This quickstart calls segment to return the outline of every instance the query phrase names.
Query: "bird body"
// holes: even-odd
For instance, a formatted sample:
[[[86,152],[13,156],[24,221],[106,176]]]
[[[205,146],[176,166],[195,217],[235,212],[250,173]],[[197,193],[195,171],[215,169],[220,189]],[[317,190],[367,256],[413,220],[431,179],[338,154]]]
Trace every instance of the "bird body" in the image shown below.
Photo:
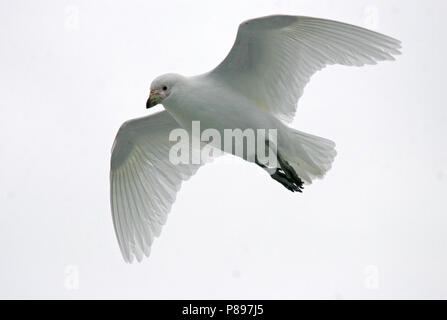
[[[147,108],[162,103],[166,110],[153,115],[129,121],[122,125],[116,137],[112,150],[110,182],[111,207],[115,230],[122,254],[126,262],[132,262],[135,256],[139,262],[144,255],[148,256],[154,237],[159,235],[182,181],[191,177],[204,162],[200,159],[179,163],[172,161],[171,156],[179,143],[170,139],[170,135],[177,130],[184,130],[202,143],[187,143],[186,150],[190,153],[200,152],[206,144],[201,139],[204,132],[211,130],[224,139],[228,130],[253,131],[256,143],[254,149],[245,146],[242,153],[234,146],[228,147],[218,139],[213,139],[209,144],[226,152],[232,153],[258,165],[289,190],[301,192],[305,183],[310,184],[316,178],[321,178],[330,169],[336,153],[334,143],[330,140],[296,130],[287,125],[294,117],[298,100],[311,76],[326,66],[333,64],[360,66],[384,60],[394,60],[393,55],[399,54],[400,42],[387,36],[355,26],[335,21],[308,17],[276,15],[249,20],[241,24],[234,44],[229,54],[214,70],[198,76],[186,77],[173,73],[160,76],[152,82]],[[260,161],[259,153],[267,148],[276,161],[274,165]],[[200,123],[200,131],[194,131],[194,123]]]
[[[300,139],[296,136],[296,130],[290,128],[274,116],[261,109],[252,101],[243,95],[233,91],[227,84],[216,79],[212,73],[202,75],[189,78],[174,74],[168,74],[157,80],[166,83],[175,83],[170,96],[164,99],[164,106],[169,113],[181,126],[193,134],[191,126],[194,121],[200,121],[200,130],[196,139],[201,139],[200,134],[205,130],[210,129],[217,130],[222,139],[226,137],[225,130],[253,130],[255,144],[252,149],[252,153],[247,153],[249,148],[245,144],[242,151],[238,152],[233,144],[229,150],[224,149],[224,141],[218,141],[217,145],[212,142],[211,145],[221,150],[240,157],[254,163],[260,146],[265,151],[265,147],[258,144],[257,132],[267,135],[273,129],[276,133],[276,146],[285,159],[293,164],[304,158],[311,163],[306,151],[302,148]],[[301,173],[303,178],[310,183],[311,179],[307,174]],[[273,169],[263,167],[271,175]],[[329,142],[331,149],[336,145]],[[330,154],[332,160],[336,152]],[[301,171],[301,167],[294,170]],[[316,176],[325,174],[321,172]]]
[[[250,129],[277,129],[284,134],[287,127],[277,118],[257,107],[255,103],[241,94],[232,92],[231,88],[225,83],[221,83],[210,74],[203,74],[205,75],[196,76],[189,78],[181,77],[181,84],[176,92],[168,97],[164,101],[164,106],[171,116],[184,128],[190,128],[192,121],[200,121],[201,130],[214,129],[218,131],[223,138],[225,129],[239,129],[243,130]]]

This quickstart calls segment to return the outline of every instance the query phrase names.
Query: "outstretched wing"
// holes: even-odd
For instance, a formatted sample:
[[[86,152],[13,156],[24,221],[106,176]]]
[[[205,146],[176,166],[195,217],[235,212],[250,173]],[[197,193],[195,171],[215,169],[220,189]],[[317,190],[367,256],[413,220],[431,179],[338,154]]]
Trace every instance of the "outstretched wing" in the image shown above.
[[[374,64],[378,61],[387,60],[394,60],[393,55],[399,55],[400,41],[378,33],[359,27],[335,21],[308,17],[275,15],[246,21],[239,26],[237,37],[231,51],[224,60],[211,74],[228,83],[234,90],[238,90],[243,94],[254,101],[263,110],[271,113],[286,122],[292,121],[296,110],[296,105],[303,92],[305,86],[313,74],[327,65],[336,64],[355,66],[361,66],[367,64]]]
[[[116,234],[122,254],[126,262],[133,262],[134,255],[140,262],[144,254],[148,257],[154,236],[158,236],[182,182],[194,174],[200,166],[199,164],[179,164],[175,165],[169,161],[169,150],[176,142],[169,142],[169,134],[172,130],[180,127],[166,110],[153,115],[128,121],[123,124],[119,130],[112,149],[110,179],[110,191],[112,215]]]

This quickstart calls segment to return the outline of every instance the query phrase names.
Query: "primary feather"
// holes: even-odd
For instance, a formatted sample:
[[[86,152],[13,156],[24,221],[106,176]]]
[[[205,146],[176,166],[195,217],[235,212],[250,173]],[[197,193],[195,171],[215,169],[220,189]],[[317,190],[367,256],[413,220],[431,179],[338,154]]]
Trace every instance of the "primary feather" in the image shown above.
[[[359,27],[334,21],[309,17],[276,15],[246,21],[240,25],[234,45],[226,58],[212,73],[225,81],[235,90],[240,92],[254,101],[262,109],[269,112],[286,122],[291,122],[295,115],[297,103],[303,92],[304,88],[314,73],[328,65],[337,64],[352,66],[361,66],[367,64],[374,64],[378,61],[387,60],[394,60],[393,55],[399,54],[400,41],[376,32]]]
[[[119,130],[112,149],[110,180],[110,188],[112,215],[116,234],[122,254],[126,262],[132,262],[134,255],[140,262],[144,254],[148,257],[154,236],[158,236],[182,182],[194,174],[200,166],[199,164],[183,164],[173,165],[169,160],[169,151],[174,142],[169,141],[169,133],[174,129],[179,128],[178,124],[166,110],[153,115],[129,121],[123,124]]]

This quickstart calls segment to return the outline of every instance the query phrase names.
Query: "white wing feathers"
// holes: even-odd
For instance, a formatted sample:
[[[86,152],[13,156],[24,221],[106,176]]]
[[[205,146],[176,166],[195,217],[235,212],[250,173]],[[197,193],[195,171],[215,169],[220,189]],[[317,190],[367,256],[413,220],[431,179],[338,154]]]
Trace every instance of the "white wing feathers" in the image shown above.
[[[292,121],[296,110],[296,105],[303,92],[305,86],[313,74],[327,65],[338,64],[353,66],[361,66],[367,64],[374,64],[378,61],[387,60],[394,60],[393,55],[399,54],[400,42],[387,36],[359,27],[339,22],[308,17],[276,15],[246,21],[240,25],[236,40],[229,54],[224,60],[211,74],[227,82],[233,89],[238,91],[254,101],[262,109],[287,122]]]
[[[231,88],[251,99],[262,109],[287,122],[292,121],[296,110],[296,106],[305,86],[313,74],[327,65],[336,64],[359,66],[385,60],[394,60],[393,55],[399,54],[400,42],[390,37],[358,27],[334,21],[306,17],[286,16],[270,16],[245,22],[240,25],[236,40],[229,54],[219,66],[208,74],[227,83]],[[125,261],[132,262],[135,256],[139,262],[144,255],[148,256],[154,236],[158,236],[182,182],[194,174],[200,165],[173,165],[169,160],[169,151],[174,142],[169,142],[169,132],[180,125],[165,111],[150,116],[129,121],[123,124],[116,137],[112,151],[110,181],[111,205],[114,225],[120,248]]]
[[[149,256],[151,246],[154,236],[158,236],[182,182],[194,174],[200,165],[188,165],[184,164],[174,165],[169,161],[169,151],[174,142],[169,142],[169,134],[171,130],[179,127],[178,123],[165,111],[147,117],[131,120],[123,124],[117,134],[112,150],[110,181],[110,188],[112,215],[116,234],[122,254],[126,262],[133,262],[134,255],[139,262],[144,255]]]

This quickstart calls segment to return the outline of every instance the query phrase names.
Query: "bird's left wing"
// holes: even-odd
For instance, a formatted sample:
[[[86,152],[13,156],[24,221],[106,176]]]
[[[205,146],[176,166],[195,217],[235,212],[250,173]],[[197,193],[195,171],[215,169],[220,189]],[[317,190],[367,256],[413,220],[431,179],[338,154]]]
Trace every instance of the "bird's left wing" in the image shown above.
[[[313,74],[328,65],[337,64],[356,66],[371,64],[384,60],[394,60],[393,55],[399,54],[400,41],[379,33],[355,26],[335,21],[301,16],[274,15],[250,20],[242,23],[239,27],[235,43],[224,61],[209,74],[216,77],[255,102],[262,109],[287,122],[292,121],[296,110],[296,105],[303,92],[305,86]]]
[[[165,110],[153,115],[128,121],[122,125],[118,132],[112,149],[110,179],[110,191],[112,215],[116,234],[122,254],[126,262],[132,262],[135,256],[139,262],[144,255],[148,256],[154,236],[158,236],[182,182],[194,174],[201,164],[174,164],[169,161],[169,150],[176,142],[169,141],[169,135],[172,130],[181,127]]]

